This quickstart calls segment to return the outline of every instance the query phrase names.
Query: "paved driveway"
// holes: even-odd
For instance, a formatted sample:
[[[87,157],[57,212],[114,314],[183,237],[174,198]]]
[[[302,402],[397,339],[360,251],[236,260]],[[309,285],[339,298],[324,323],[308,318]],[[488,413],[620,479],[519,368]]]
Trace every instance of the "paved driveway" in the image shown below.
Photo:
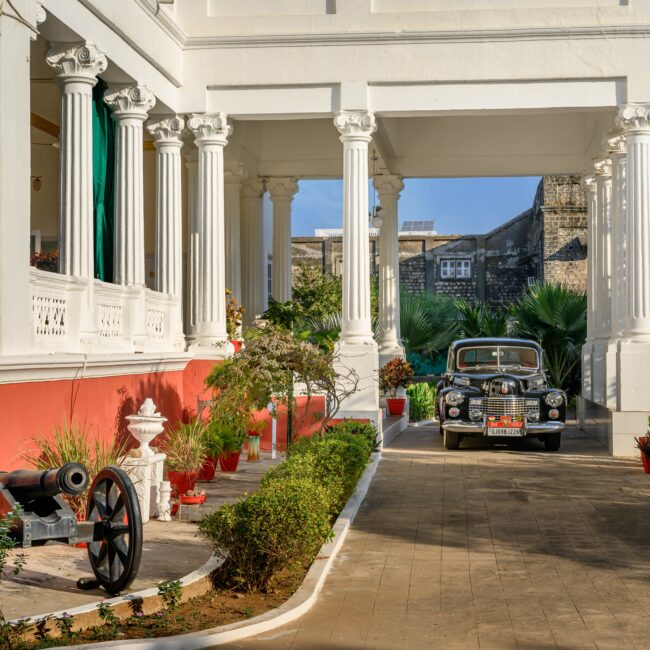
[[[258,649],[379,648],[383,649],[548,648],[650,648],[650,477],[644,474],[639,460],[610,459],[598,443],[576,431],[569,431],[560,453],[545,453],[537,442],[495,447],[482,443],[463,442],[460,451],[444,451],[437,428],[407,429],[386,451],[368,496],[321,595],[312,612],[293,624],[227,648]]]

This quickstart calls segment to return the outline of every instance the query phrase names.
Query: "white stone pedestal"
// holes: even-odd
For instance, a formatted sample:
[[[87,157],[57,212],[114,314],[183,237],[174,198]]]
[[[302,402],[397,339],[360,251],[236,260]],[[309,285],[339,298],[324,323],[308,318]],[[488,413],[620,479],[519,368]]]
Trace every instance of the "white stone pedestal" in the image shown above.
[[[158,504],[160,496],[160,486],[163,479],[163,467],[166,456],[162,453],[155,453],[144,457],[125,456],[122,466],[133,482],[137,492],[141,510],[143,524],[147,522],[158,513]]]

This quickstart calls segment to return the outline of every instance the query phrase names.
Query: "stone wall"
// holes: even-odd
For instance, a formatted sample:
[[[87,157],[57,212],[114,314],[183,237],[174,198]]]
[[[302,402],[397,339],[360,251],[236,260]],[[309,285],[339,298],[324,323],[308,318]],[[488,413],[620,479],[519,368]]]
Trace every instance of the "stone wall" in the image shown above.
[[[485,301],[492,305],[509,305],[524,293],[530,281],[560,282],[580,291],[586,291],[586,242],[587,220],[586,198],[578,176],[545,176],[540,183],[533,205],[530,209],[484,235],[399,235],[400,283],[403,289],[413,293],[434,292],[474,302]],[[334,274],[340,274],[342,267],[342,241],[340,237],[304,237],[292,239],[293,273],[301,263],[317,265]],[[445,260],[466,260],[470,262],[470,277],[445,278],[442,274],[442,265]],[[378,262],[378,239],[374,236],[370,241],[371,271],[375,273]]]

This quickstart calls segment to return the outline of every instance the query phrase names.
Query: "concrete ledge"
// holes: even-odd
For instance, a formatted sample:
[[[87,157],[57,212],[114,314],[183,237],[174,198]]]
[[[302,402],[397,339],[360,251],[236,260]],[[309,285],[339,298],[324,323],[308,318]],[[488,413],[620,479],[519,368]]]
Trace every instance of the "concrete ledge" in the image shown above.
[[[54,649],[73,648],[77,650],[107,650],[111,648],[146,650],[197,650],[224,644],[258,635],[291,622],[301,617],[313,606],[331,568],[333,562],[341,548],[368,490],[381,459],[381,453],[374,453],[368,466],[362,475],[353,494],[341,512],[333,527],[333,538],[321,547],[301,586],[291,598],[279,607],[252,619],[184,635],[160,638],[102,642],[71,646],[60,646]],[[158,601],[152,610],[143,608],[144,612],[160,610],[161,606],[155,588],[111,600],[108,603],[120,601],[120,606],[130,612],[128,603],[135,599],[145,597],[148,603]],[[209,562],[196,572],[184,578],[182,582],[199,573],[209,582],[209,573],[221,563],[221,559],[211,558],[214,563],[207,573],[203,573]],[[96,603],[76,609],[86,611],[98,607]],[[199,594],[194,593],[186,599],[184,588],[183,601]],[[57,611],[54,616],[63,614]]]
[[[383,419],[382,428],[382,447],[386,446],[408,427],[408,416],[405,411],[405,415],[401,416],[390,416]]]

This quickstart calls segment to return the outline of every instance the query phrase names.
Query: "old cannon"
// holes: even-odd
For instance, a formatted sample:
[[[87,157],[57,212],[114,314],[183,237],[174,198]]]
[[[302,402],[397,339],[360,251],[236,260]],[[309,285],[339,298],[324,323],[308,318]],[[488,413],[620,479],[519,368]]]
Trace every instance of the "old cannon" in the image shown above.
[[[20,513],[10,533],[19,546],[27,548],[53,542],[72,544],[86,542],[89,560],[97,582],[79,580],[79,587],[90,588],[99,584],[111,595],[118,594],[131,584],[136,576],[141,558],[143,533],[140,509],[135,487],[126,473],[118,467],[107,466],[97,474],[90,488],[84,521],[78,521],[74,512],[60,495],[78,496],[84,493],[89,484],[89,476],[85,467],[77,463],[68,463],[59,468],[43,471],[21,470],[0,473],[0,517],[7,516],[18,504]]]

